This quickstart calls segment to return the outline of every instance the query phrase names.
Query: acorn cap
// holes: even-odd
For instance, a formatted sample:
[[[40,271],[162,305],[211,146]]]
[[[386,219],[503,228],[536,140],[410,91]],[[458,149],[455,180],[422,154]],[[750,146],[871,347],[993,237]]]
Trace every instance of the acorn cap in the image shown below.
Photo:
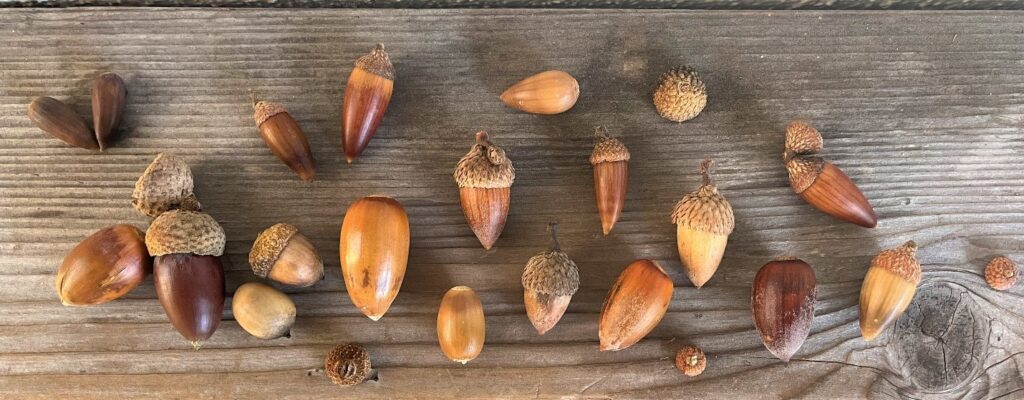
[[[703,177],[703,184],[695,191],[687,194],[675,205],[672,215],[672,222],[696,230],[719,235],[728,235],[733,231],[735,224],[733,212],[730,204],[718,191],[716,186],[712,183],[709,172],[713,162],[709,157],[701,165],[701,173]]]
[[[826,163],[823,158],[816,156],[807,156],[805,157],[800,156],[787,159],[786,166],[791,187],[798,195],[810,187],[821,173]]]
[[[460,188],[507,188],[511,186],[515,178],[515,170],[510,159],[506,158],[505,151],[489,142],[487,132],[480,131],[476,135],[476,142],[467,154],[461,158],[456,167],[454,174],[454,178]]]
[[[660,83],[653,96],[654,105],[661,116],[672,121],[681,122],[694,118],[705,108],[707,100],[707,94],[705,86],[697,72],[688,66],[683,65],[677,67],[662,75]]]
[[[706,369],[706,357],[702,350],[695,346],[687,345],[678,350],[675,360],[675,365],[684,375],[693,377],[701,374]]]
[[[281,253],[298,230],[296,227],[286,223],[278,223],[261,232],[255,240],[249,256],[249,262],[254,273],[261,278],[266,278],[274,264],[276,263]]]
[[[183,160],[165,153],[160,153],[147,168],[137,182],[132,194],[132,204],[134,208],[143,214],[151,217],[155,217],[168,210],[179,208],[198,210],[200,206],[193,193],[193,178],[190,168]]]
[[[371,73],[393,81],[395,77],[395,71],[389,57],[384,48],[383,44],[377,44],[373,50],[368,54],[358,58],[355,63],[355,67],[363,69]]]
[[[999,256],[990,261],[985,270],[985,279],[989,286],[994,289],[1002,291],[1011,288],[1016,282],[1018,278],[1018,274],[1016,264],[1011,260],[1004,256]]]
[[[268,119],[276,114],[287,113],[287,109],[281,104],[273,102],[263,101],[259,101],[253,104],[254,114],[254,118],[257,128]]]
[[[172,210],[161,214],[152,222],[146,234],[145,242],[150,255],[155,257],[170,254],[189,254],[219,256],[223,255],[225,244],[225,234],[222,228],[210,215],[201,212],[182,210]]]
[[[552,233],[553,246],[550,250],[538,254],[530,258],[527,263],[522,276],[522,284],[524,289],[539,293],[557,296],[570,296],[576,293],[579,287],[579,275],[577,266],[566,253],[561,250],[557,241],[557,224],[552,224],[548,226]]]
[[[917,244],[913,241],[908,241],[901,246],[895,248],[882,251],[872,260],[870,268],[882,268],[899,277],[907,281],[916,285],[920,282],[922,273],[921,267],[916,258]]]
[[[594,165],[604,162],[609,162],[628,161],[630,158],[630,153],[624,144],[618,139],[608,136],[605,127],[598,127],[595,134],[597,138],[597,142],[590,157],[590,163]]]
[[[814,154],[820,152],[823,147],[823,140],[819,131],[813,127],[801,121],[793,121],[787,126],[785,147],[788,152],[795,154]]]
[[[343,344],[337,346],[326,356],[325,363],[325,372],[332,382],[340,386],[352,386],[360,383],[366,380],[370,373],[371,369],[370,357],[368,352],[362,347],[356,344]]]

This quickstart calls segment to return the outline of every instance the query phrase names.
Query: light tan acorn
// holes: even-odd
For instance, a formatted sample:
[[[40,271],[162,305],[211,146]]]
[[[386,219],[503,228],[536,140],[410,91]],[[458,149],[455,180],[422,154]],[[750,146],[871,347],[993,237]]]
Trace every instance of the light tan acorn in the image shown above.
[[[538,254],[530,258],[527,263],[522,276],[522,283],[524,290],[524,301],[529,319],[540,335],[544,334],[556,325],[566,310],[573,296],[579,288],[579,276],[577,266],[560,247],[557,238],[557,224],[552,222],[549,226],[552,243],[550,250]]]
[[[137,181],[132,194],[132,204],[134,208],[144,215],[155,217],[166,211],[174,209],[196,210],[200,209],[200,205],[193,192],[193,177],[189,166],[181,159],[166,153],[160,153],[146,169],[141,177]]]
[[[152,269],[152,260],[145,246],[143,232],[131,225],[117,224],[99,230],[82,241],[69,252],[62,262],[56,277],[56,289],[63,305],[71,306],[84,306],[102,304],[118,298],[128,293],[141,283]]]
[[[255,101],[255,95],[253,99],[254,119],[262,138],[269,149],[304,181],[312,181],[315,174],[314,161],[307,138],[301,128],[284,106],[278,103],[263,101]]]
[[[555,70],[550,70],[533,75],[518,82],[507,89],[500,96],[501,100],[509,107],[529,113],[547,115],[552,115],[562,113],[572,108],[578,99],[580,91],[577,80],[566,72]]]
[[[595,190],[598,209],[604,235],[608,235],[620,217],[625,202],[628,177],[628,162],[630,158],[630,153],[624,144],[619,140],[608,135],[605,127],[597,127],[596,132],[597,141],[590,157],[590,162],[594,167]]]
[[[248,282],[238,287],[232,298],[232,313],[235,319],[244,330],[255,337],[262,339],[273,339],[281,337],[290,337],[290,331],[296,319],[296,306],[287,295],[268,285],[257,282]]]
[[[365,315],[375,321],[379,320],[387,311],[399,292],[403,281],[407,266],[410,241],[410,234],[408,217],[400,202],[390,197],[377,195],[365,197],[352,203],[345,214],[340,234],[339,246],[341,269],[347,291],[354,305]]]
[[[606,298],[602,309],[599,326],[600,351],[618,351],[632,346],[653,330],[663,318],[671,301],[674,285],[672,281],[656,261],[645,259],[640,259],[632,262],[620,275]]]
[[[471,288],[464,286],[456,286],[447,291],[442,300],[439,309],[437,319],[437,333],[440,347],[445,356],[453,361],[465,364],[478,356],[483,349],[485,337],[485,321],[483,308],[479,297]]]
[[[249,255],[249,262],[254,273],[261,278],[267,278],[282,284],[300,287],[308,287],[318,282],[324,278],[324,269],[322,260],[311,242],[292,225],[285,223],[278,223],[266,229],[260,233],[254,243]]]
[[[903,314],[913,298],[922,275],[921,267],[916,258],[917,244],[913,241],[909,241],[899,247],[882,251],[872,261],[862,285],[859,304],[860,308],[860,329],[865,340],[870,341],[880,335],[886,328]]]
[[[485,249],[490,249],[499,237],[505,225],[510,205],[510,188],[515,178],[515,170],[510,159],[506,155],[504,150],[490,142],[486,132],[481,131],[476,134],[476,142],[467,154],[460,159],[454,173],[454,178],[459,188],[461,205],[469,226]]]
[[[375,48],[368,54],[358,58],[346,84],[341,114],[343,146],[347,161],[350,163],[362,153],[375,133],[386,111],[392,95],[395,76],[395,70],[382,44],[377,44]]]
[[[787,127],[784,158],[792,189],[811,206],[835,218],[871,229],[877,225],[877,215],[868,201],[853,181],[836,166],[815,155],[823,149],[823,140],[818,130],[803,122],[793,121]]]
[[[28,106],[28,116],[40,129],[72,146],[92,150],[101,149],[95,137],[81,117],[71,107],[60,101],[49,97],[37,97]]]
[[[707,157],[701,165],[702,185],[695,191],[687,194],[675,205],[672,215],[672,222],[677,225],[677,245],[680,258],[690,280],[699,289],[711,278],[718,268],[724,253],[728,239],[735,226],[734,215],[730,204],[719,192],[710,177],[710,171],[713,161]]]
[[[356,385],[365,381],[371,375],[371,362],[369,353],[361,346],[354,344],[343,344],[335,347],[325,358],[325,372],[329,379],[338,386],[347,387]]]
[[[707,93],[705,85],[696,71],[688,66],[683,65],[674,68],[662,75],[659,85],[654,94],[653,101],[657,111],[662,117],[675,122],[683,122],[694,118],[705,108],[707,101]]]
[[[106,148],[107,143],[117,132],[120,125],[124,109],[127,92],[124,82],[121,77],[114,73],[105,73],[94,79],[91,92],[92,104],[92,111],[95,137],[101,151]]]

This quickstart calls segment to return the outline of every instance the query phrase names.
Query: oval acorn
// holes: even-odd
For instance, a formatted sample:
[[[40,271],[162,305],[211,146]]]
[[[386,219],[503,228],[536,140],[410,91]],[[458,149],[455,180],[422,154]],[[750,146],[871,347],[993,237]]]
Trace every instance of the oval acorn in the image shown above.
[[[285,223],[278,223],[262,231],[254,242],[249,255],[249,262],[254,274],[262,278],[266,278],[282,284],[300,287],[308,287],[324,279],[324,268],[322,260],[311,242],[292,225]]]
[[[28,116],[40,129],[72,146],[92,150],[101,149],[95,137],[81,117],[70,107],[61,101],[48,97],[37,97],[28,105]]]
[[[916,258],[917,244],[911,240],[899,247],[882,251],[872,261],[862,285],[859,304],[860,308],[860,329],[865,340],[870,341],[878,336],[892,323],[901,316],[911,302],[921,279],[921,267]]]
[[[94,79],[91,93],[94,130],[96,140],[101,151],[106,148],[110,139],[117,134],[122,119],[127,93],[126,87],[121,77],[114,73],[104,73]]]
[[[99,230],[82,241],[70,251],[64,259],[56,276],[56,289],[63,305],[71,306],[82,306],[102,304],[121,297],[135,288],[149,273],[152,267],[152,260],[145,246],[143,232],[131,225],[117,224]]]
[[[456,286],[447,291],[442,300],[439,309],[437,319],[437,333],[440,346],[447,359],[464,364],[476,358],[481,352],[484,345],[485,335],[485,320],[482,304],[478,296],[471,288],[464,286]]]
[[[671,301],[674,285],[672,281],[656,261],[643,259],[632,262],[620,275],[606,298],[602,309],[599,326],[600,351],[618,351],[632,346],[653,330],[664,316]]]
[[[608,235],[620,217],[625,203],[628,177],[628,162],[630,158],[630,153],[624,144],[619,140],[608,135],[605,127],[598,127],[595,134],[597,141],[590,157],[590,163],[593,165],[597,205],[604,235]]]
[[[298,124],[282,104],[265,101],[255,101],[253,105],[255,122],[262,138],[269,149],[304,181],[309,181],[313,180],[315,173],[314,161],[307,138]]]
[[[550,250],[538,254],[530,258],[527,263],[522,276],[522,283],[524,290],[524,302],[529,320],[541,336],[556,325],[566,310],[569,303],[579,287],[579,276],[577,266],[560,247],[557,238],[557,224],[553,223],[549,225],[552,243]]]
[[[132,206],[138,211],[144,215],[155,217],[166,211],[174,209],[198,210],[200,205],[193,192],[194,181],[190,168],[182,159],[166,153],[160,153],[149,165],[136,183],[132,195]]]
[[[522,111],[535,114],[552,115],[562,113],[572,108],[578,99],[580,91],[577,80],[566,72],[555,70],[550,70],[533,75],[518,82],[507,89],[500,95],[500,99],[509,107]]]
[[[812,267],[804,261],[797,259],[783,258],[765,264],[754,277],[751,299],[753,320],[765,346],[771,353],[784,362],[788,362],[803,344],[810,332],[813,318],[816,295],[816,278]]]
[[[394,199],[386,196],[369,196],[356,201],[350,206],[345,215],[340,234],[340,257],[342,273],[347,291],[354,305],[365,315],[375,321],[379,320],[387,311],[399,292],[407,267],[410,237],[408,216],[400,203]]]
[[[986,283],[992,288],[996,290],[1003,291],[1007,290],[1014,286],[1017,281],[1019,275],[1016,264],[1010,259],[1004,256],[998,256],[991,260],[987,265],[984,272]]]
[[[490,142],[486,132],[481,131],[476,134],[476,142],[467,154],[460,159],[453,174],[459,189],[461,205],[469,226],[484,248],[489,250],[500,236],[506,222],[510,204],[510,188],[515,178],[515,170],[510,159],[506,155],[504,150]]]
[[[392,95],[395,76],[395,70],[382,44],[378,44],[370,53],[357,59],[346,86],[341,114],[343,143],[346,160],[350,163],[362,153],[375,133],[386,111]]]
[[[735,225],[734,216],[730,203],[720,194],[710,178],[710,171],[713,161],[708,157],[701,165],[702,184],[697,190],[686,195],[675,205],[672,215],[672,222],[677,225],[677,247],[680,258],[690,280],[699,289],[713,276],[720,264],[730,235]]]
[[[238,287],[232,298],[232,313],[235,319],[244,330],[255,337],[262,339],[273,339],[281,337],[290,337],[290,331],[296,319],[296,306],[287,295],[268,285],[257,282],[248,282]]]
[[[356,385],[365,381],[369,376],[371,372],[371,362],[369,353],[361,346],[354,344],[343,344],[337,346],[329,352],[325,359],[325,372],[329,379],[338,386],[347,387]]]
[[[683,65],[674,68],[662,75],[658,87],[653,96],[653,100],[656,110],[662,117],[675,122],[683,122],[694,118],[705,108],[707,101],[707,93],[705,85],[696,71],[688,66]]]

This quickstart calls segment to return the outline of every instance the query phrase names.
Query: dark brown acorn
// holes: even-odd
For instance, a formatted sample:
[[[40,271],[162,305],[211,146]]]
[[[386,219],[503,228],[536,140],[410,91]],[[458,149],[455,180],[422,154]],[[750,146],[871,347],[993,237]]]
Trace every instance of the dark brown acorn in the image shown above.
[[[783,258],[768,263],[759,270],[754,279],[751,298],[753,319],[765,346],[770,352],[784,362],[788,362],[799,349],[809,334],[813,318],[816,295],[816,278],[812,267],[804,261],[793,258]]]
[[[290,115],[283,105],[276,103],[264,101],[258,101],[253,104],[255,122],[265,143],[275,155],[291,169],[304,181],[311,181],[315,174],[314,161],[307,138],[298,124]]]
[[[625,202],[628,177],[628,162],[630,158],[630,153],[623,143],[617,139],[610,137],[604,127],[598,127],[596,131],[597,141],[590,157],[590,161],[594,168],[595,188],[598,209],[604,235],[608,235],[620,217]]]
[[[101,149],[95,137],[81,117],[70,107],[61,101],[48,97],[38,97],[32,101],[28,107],[28,116],[40,129],[72,146],[92,150]]]
[[[572,297],[579,288],[579,279],[578,268],[572,259],[560,248],[557,238],[557,223],[551,223],[548,228],[551,233],[552,246],[550,250],[537,254],[528,260],[522,276],[522,283],[524,290],[524,302],[529,319],[540,335],[544,334],[556,325],[566,310]]]
[[[481,131],[476,134],[476,142],[467,154],[461,158],[456,167],[454,177],[459,187],[461,204],[469,226],[485,249],[490,249],[499,237],[505,225],[510,205],[510,189],[515,177],[515,171],[511,161],[502,149],[491,143],[486,132]]]
[[[116,73],[105,73],[94,79],[92,87],[92,109],[95,137],[101,151],[106,148],[107,142],[117,133],[122,118],[127,92],[124,82]]]
[[[394,68],[382,44],[378,44],[370,53],[357,59],[346,86],[341,114],[343,143],[346,159],[350,163],[362,153],[375,133],[386,111],[392,95],[395,76]]]

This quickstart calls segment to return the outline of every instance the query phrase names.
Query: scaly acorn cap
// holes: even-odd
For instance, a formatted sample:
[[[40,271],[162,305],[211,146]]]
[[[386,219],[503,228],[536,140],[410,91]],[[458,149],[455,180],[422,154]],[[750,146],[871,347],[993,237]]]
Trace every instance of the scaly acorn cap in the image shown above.
[[[786,165],[791,188],[798,194],[803,192],[810,187],[821,173],[825,165],[824,159],[817,156],[797,156],[787,160]]]
[[[785,151],[783,155],[789,177],[790,185],[796,194],[802,193],[813,184],[824,168],[825,163],[824,159],[813,155],[821,151],[823,147],[823,140],[819,131],[806,123],[801,121],[793,121],[787,127],[786,132]]]
[[[707,92],[705,86],[698,73],[690,67],[685,65],[676,67],[662,75],[660,83],[653,96],[653,102],[659,114],[665,118],[677,122],[684,122],[697,116],[705,108],[707,101]]]
[[[371,370],[370,355],[363,347],[356,344],[343,344],[335,347],[325,358],[325,370],[326,374],[333,383],[344,387],[356,385],[366,380]]]
[[[160,214],[151,224],[146,234],[145,242],[150,255],[154,257],[170,254],[187,254],[220,256],[224,253],[225,241],[225,234],[222,227],[208,214],[200,212],[184,210],[172,210]]]
[[[593,165],[604,162],[609,162],[628,161],[630,158],[630,153],[624,144],[619,140],[608,135],[606,130],[602,125],[596,128],[595,136],[597,140],[590,158],[590,163]]]
[[[522,284],[525,289],[538,293],[557,296],[570,296],[576,293],[579,287],[579,275],[577,266],[566,253],[561,250],[557,238],[557,224],[553,223],[548,225],[551,232],[552,246],[550,250],[537,254],[528,260],[522,276]]]
[[[355,63],[355,67],[363,69],[371,73],[393,81],[395,78],[395,71],[389,57],[384,48],[383,44],[377,44],[373,50],[369,54],[359,57]]]
[[[871,261],[870,268],[882,268],[899,277],[907,281],[916,285],[920,282],[922,273],[921,267],[916,258],[917,244],[913,241],[908,241],[900,246],[895,248],[882,251]]]
[[[257,128],[268,119],[273,116],[282,113],[288,113],[287,109],[281,104],[273,102],[263,101],[258,101],[253,103],[254,117]]]
[[[1017,269],[1016,265],[1010,258],[1003,256],[998,256],[991,260],[985,269],[985,279],[987,284],[994,289],[1002,291],[1007,290],[1015,285],[1019,275]]]
[[[180,208],[190,210],[200,210],[200,205],[193,193],[194,182],[190,168],[183,160],[165,153],[160,153],[147,168],[136,183],[132,195],[132,204],[134,208],[143,214],[151,217],[155,217],[168,210]]]
[[[297,228],[292,225],[285,223],[278,223],[261,232],[255,240],[249,256],[249,262],[254,273],[261,278],[266,278],[271,269],[278,259],[281,253],[298,230]]]
[[[727,235],[731,233],[735,226],[734,216],[731,205],[718,191],[710,177],[710,169],[714,161],[709,157],[702,162],[700,169],[703,181],[702,185],[695,191],[687,194],[675,205],[672,215],[672,222],[678,225],[680,224],[692,229],[719,235]]]
[[[510,159],[506,157],[504,150],[490,142],[486,132],[481,131],[476,134],[476,142],[467,154],[460,159],[454,173],[454,178],[460,188],[507,188],[511,186],[515,178],[515,170]]]
[[[802,121],[793,121],[787,126],[786,135],[785,147],[788,153],[804,155],[809,154],[815,154],[821,151],[823,147],[823,139],[819,131],[815,128]]]

